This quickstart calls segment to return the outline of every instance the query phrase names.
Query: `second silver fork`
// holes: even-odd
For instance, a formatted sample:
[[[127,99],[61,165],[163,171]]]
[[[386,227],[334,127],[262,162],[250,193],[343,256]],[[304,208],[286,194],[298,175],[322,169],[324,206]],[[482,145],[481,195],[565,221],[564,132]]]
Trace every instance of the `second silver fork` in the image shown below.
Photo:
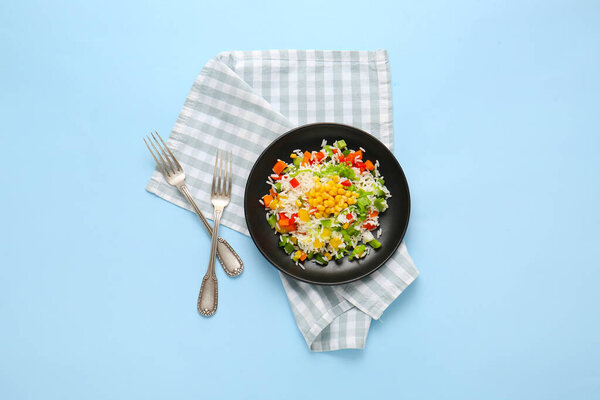
[[[215,271],[215,259],[217,247],[217,240],[221,217],[225,207],[229,204],[231,196],[232,184],[232,156],[230,152],[223,156],[219,157],[219,150],[217,152],[211,190],[211,202],[214,208],[214,218],[213,233],[208,268],[202,282],[198,300],[198,311],[205,316],[211,316],[216,312],[218,303],[218,283]]]

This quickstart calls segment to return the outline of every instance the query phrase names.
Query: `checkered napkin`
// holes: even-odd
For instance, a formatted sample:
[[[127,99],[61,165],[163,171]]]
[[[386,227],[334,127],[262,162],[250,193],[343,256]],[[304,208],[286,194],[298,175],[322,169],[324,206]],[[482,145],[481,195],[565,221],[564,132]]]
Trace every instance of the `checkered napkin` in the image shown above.
[[[371,133],[391,149],[393,144],[391,83],[386,50],[356,51],[275,50],[271,51],[238,51],[221,53],[205,65],[193,85],[168,140],[169,145],[186,171],[186,182],[200,209],[207,215],[213,215],[209,196],[214,158],[217,149],[230,149],[235,157],[232,200],[222,217],[222,224],[248,235],[244,217],[243,200],[246,179],[259,154],[276,138],[293,127],[314,122],[336,122],[352,125]],[[380,269],[360,281],[337,286],[320,286],[303,283],[281,274],[283,284],[299,328],[311,350],[322,351],[364,347],[371,319],[378,319],[391,302],[419,275],[403,242],[395,255]],[[147,190],[177,205],[191,210],[190,206],[175,188],[167,184],[156,170],[147,186]]]

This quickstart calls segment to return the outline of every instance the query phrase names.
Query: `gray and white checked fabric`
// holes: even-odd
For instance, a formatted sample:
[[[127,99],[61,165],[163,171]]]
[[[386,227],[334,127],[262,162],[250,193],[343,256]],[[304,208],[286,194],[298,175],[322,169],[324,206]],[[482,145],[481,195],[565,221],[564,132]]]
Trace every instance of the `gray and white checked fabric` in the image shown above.
[[[371,133],[392,149],[393,143],[391,82],[386,50],[367,51],[273,50],[269,51],[238,51],[221,53],[207,63],[195,81],[167,142],[185,169],[189,189],[204,213],[212,215],[209,193],[216,149],[231,149],[235,158],[232,200],[222,218],[222,224],[248,235],[244,217],[243,198],[246,179],[255,160],[265,147],[290,128],[312,122],[336,122],[352,125]],[[312,351],[327,351],[350,348],[364,348],[371,320],[379,318],[383,312],[419,274],[403,242],[399,249],[386,265],[362,280],[348,284],[331,287],[306,284],[281,274],[283,285],[299,328]],[[176,189],[166,183],[159,172],[155,171],[146,189],[179,206],[192,210]]]

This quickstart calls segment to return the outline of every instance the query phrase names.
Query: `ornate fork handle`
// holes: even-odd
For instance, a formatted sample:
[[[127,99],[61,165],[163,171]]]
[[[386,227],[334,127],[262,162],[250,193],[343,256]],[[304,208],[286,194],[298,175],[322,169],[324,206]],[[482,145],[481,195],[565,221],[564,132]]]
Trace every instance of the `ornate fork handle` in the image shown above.
[[[225,239],[218,237],[218,241],[216,253],[218,259],[227,275],[234,277],[240,275],[243,270],[243,263],[240,257]],[[197,206],[186,185],[184,184],[177,187],[180,191],[187,199],[202,222],[211,237],[213,234],[213,229],[201,211]]]
[[[216,312],[218,304],[218,283],[215,271],[215,258],[218,240],[217,235],[213,235],[211,241],[211,248],[208,268],[202,282],[198,300],[198,311],[205,316],[211,316]],[[214,232],[218,232],[223,209],[215,207],[214,216]]]

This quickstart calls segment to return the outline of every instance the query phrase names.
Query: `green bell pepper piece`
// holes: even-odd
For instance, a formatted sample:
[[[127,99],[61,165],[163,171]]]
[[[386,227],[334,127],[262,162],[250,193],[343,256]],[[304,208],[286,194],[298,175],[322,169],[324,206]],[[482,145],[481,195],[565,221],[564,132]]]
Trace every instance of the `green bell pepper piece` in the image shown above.
[[[267,221],[271,228],[275,228],[276,222],[277,222],[277,218],[275,214],[273,214],[269,217],[268,217]]]
[[[372,239],[372,240],[368,242],[369,245],[375,249],[381,247],[381,242],[376,239]]]
[[[374,206],[376,207],[379,212],[383,211],[387,205],[387,203],[385,199],[377,198],[374,202]]]

